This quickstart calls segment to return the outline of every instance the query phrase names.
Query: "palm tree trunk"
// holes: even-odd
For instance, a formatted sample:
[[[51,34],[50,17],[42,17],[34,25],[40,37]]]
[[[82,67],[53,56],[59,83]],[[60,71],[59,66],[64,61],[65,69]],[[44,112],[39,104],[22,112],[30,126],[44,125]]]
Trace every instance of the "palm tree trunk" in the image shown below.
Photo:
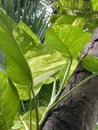
[[[42,130],[93,130],[95,126],[97,121],[98,109],[98,76],[97,76],[86,83],[78,89],[65,100],[61,102],[58,106],[51,111],[44,124],[42,127]],[[61,96],[68,92],[73,87],[84,79],[91,75],[91,73],[85,70],[81,65],[81,63],[80,63],[75,71],[72,75],[68,83],[68,84],[62,93]],[[93,40],[85,47],[84,52],[84,53],[88,54],[92,54],[96,56],[98,56],[98,39],[97,41],[98,35],[98,27],[93,36]],[[98,67],[97,65],[96,67]]]

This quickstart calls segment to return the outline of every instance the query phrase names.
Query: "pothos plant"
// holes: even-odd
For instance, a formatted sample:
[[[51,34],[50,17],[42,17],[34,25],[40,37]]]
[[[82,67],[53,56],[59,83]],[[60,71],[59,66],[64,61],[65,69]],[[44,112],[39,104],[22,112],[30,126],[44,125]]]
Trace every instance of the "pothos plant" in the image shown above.
[[[77,85],[67,93],[63,97],[59,98],[61,92],[68,80],[73,71],[76,67],[78,63],[78,60],[85,45],[91,38],[91,34],[87,32],[83,31],[83,27],[79,27],[80,24],[74,23],[74,25],[68,24],[58,25],[60,24],[55,24],[48,28],[45,37],[44,44],[42,44],[36,35],[31,31],[29,27],[25,25],[21,20],[17,26],[10,18],[9,18],[4,10],[0,8],[0,98],[0,129],[5,130],[18,130],[16,129],[23,130],[39,130],[43,124],[47,116],[52,109],[64,99],[68,96],[74,91],[86,82],[98,74],[98,69],[93,66],[92,64],[88,64],[89,58],[94,64],[98,65],[98,60],[96,57],[89,55],[82,61],[83,66],[89,71],[92,72],[92,75],[85,79]],[[43,84],[48,84],[52,82],[53,84],[53,88],[49,104],[46,106],[42,106],[38,105],[38,100],[36,96],[40,90]],[[24,113],[21,112],[21,102],[26,100],[30,100],[29,101],[28,111]],[[59,79],[59,86],[57,90],[57,82]]]

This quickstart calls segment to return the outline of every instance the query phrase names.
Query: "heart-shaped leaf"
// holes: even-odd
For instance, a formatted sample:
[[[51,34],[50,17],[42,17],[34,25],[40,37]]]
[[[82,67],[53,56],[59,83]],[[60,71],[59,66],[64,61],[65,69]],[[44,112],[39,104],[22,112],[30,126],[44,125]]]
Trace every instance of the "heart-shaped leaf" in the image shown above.
[[[91,38],[91,35],[89,33],[85,32],[83,32],[81,28],[75,26],[67,25],[55,25],[51,27],[47,30],[47,31],[45,39],[45,44],[50,47],[53,48],[57,49],[59,51],[66,57],[70,57],[70,54],[72,58],[74,58],[78,57],[84,46]]]

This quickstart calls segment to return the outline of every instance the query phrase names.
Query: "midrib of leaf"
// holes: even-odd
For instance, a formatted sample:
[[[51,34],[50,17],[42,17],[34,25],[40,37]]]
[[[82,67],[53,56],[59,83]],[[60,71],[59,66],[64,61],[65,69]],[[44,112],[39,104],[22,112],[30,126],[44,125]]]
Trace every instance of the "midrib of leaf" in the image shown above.
[[[72,57],[70,52],[65,42],[65,45],[64,42],[60,39],[54,29],[54,33],[57,38],[61,43],[67,51],[68,54],[64,53],[63,52],[64,57],[66,54],[72,61]],[[61,49],[60,52],[62,53]],[[59,51],[57,48],[56,49]]]

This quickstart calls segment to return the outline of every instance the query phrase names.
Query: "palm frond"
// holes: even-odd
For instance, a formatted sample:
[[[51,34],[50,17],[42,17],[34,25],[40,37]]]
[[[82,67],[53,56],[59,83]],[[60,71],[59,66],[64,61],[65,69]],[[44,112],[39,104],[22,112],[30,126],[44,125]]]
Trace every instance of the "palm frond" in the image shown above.
[[[2,8],[4,8],[10,17],[17,23],[21,20],[31,28],[34,33],[38,36],[41,41],[42,41],[44,37],[45,31],[49,24],[49,20],[51,15],[53,11],[53,3],[57,0],[2,0],[1,3]]]

